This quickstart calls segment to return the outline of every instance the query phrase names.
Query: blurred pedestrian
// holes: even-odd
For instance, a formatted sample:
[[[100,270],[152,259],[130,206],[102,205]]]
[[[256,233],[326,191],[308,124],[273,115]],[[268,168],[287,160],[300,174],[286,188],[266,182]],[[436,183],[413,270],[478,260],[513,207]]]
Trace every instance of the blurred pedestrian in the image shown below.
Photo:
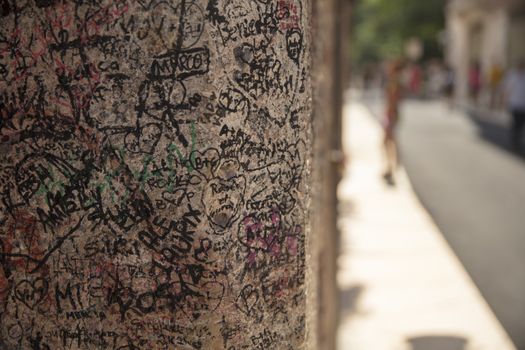
[[[373,66],[369,63],[364,66],[362,77],[363,83],[363,88],[365,91],[370,89],[372,86],[374,77],[374,73]]]
[[[490,105],[491,109],[497,109],[501,108],[501,102],[500,104],[501,96],[501,84],[503,79],[504,73],[503,69],[500,64],[496,62],[491,65],[488,78],[490,90]]]
[[[441,97],[441,94],[444,88],[445,78],[444,73],[444,69],[440,61],[436,59],[432,59],[426,66],[425,71],[423,75],[427,79],[424,79],[424,95],[427,97],[434,98]]]
[[[390,63],[387,68],[386,83],[386,89],[385,93],[386,97],[386,111],[383,124],[384,130],[384,144],[386,164],[386,168],[383,177],[388,185],[395,186],[394,172],[398,164],[398,155],[395,131],[399,118],[399,106],[402,96],[402,88],[401,79],[402,63],[399,61],[395,61]]]
[[[448,104],[449,108],[452,109],[454,104],[454,99],[453,99],[455,87],[455,74],[453,69],[449,65],[445,65],[443,70],[444,80],[443,92]]]
[[[421,95],[421,87],[423,80],[423,72],[419,64],[415,63],[413,63],[409,68],[409,89],[411,97],[419,98]]]
[[[521,136],[522,130],[525,124],[525,61],[520,61],[516,67],[510,71],[505,80],[505,90],[508,107],[512,116],[512,121],[510,137],[511,146],[515,151],[519,151],[520,149]]]
[[[474,62],[471,66],[469,73],[469,79],[470,95],[472,100],[475,104],[479,101],[478,100],[479,93],[481,89],[481,70],[480,65],[478,62]]]

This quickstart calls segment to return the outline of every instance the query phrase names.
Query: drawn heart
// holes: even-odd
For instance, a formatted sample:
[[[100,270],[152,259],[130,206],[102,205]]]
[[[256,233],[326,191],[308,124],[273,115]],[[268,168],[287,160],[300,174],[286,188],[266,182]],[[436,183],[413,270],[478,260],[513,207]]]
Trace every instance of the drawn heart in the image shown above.
[[[215,178],[207,184],[203,191],[201,200],[205,208],[207,216],[211,224],[221,231],[229,227],[238,217],[239,211],[243,204],[243,198],[246,185],[246,179],[241,176],[234,176],[227,179],[221,178]]]
[[[42,278],[38,278],[33,281],[25,280],[21,281],[16,287],[14,293],[15,297],[29,308],[32,309],[42,301],[46,297],[48,290],[48,281]]]
[[[259,292],[250,285],[246,285],[242,290],[237,300],[237,304],[241,311],[247,315],[251,315],[252,311],[259,299]]]
[[[225,288],[223,284],[217,281],[210,281],[205,283],[204,284],[202,289],[206,291],[207,299],[209,305],[209,309],[212,313],[217,309],[223,299]]]
[[[213,178],[213,171],[218,165],[220,161],[220,154],[216,149],[210,148],[202,152],[196,150],[192,153],[192,157],[186,162],[191,164],[193,168],[207,179]]]

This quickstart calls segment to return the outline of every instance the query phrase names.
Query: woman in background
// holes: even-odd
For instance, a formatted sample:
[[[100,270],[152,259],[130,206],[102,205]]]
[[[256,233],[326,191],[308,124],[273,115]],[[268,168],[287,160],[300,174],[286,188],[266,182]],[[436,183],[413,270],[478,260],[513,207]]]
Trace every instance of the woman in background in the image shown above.
[[[474,104],[478,104],[479,93],[481,89],[482,82],[481,81],[481,70],[479,62],[474,62],[471,66],[469,73],[469,83],[470,93],[471,99]]]
[[[394,172],[398,164],[398,155],[395,131],[399,118],[399,106],[402,95],[401,78],[401,73],[402,65],[400,61],[393,61],[387,68],[387,76],[385,96],[386,100],[386,111],[383,125],[384,129],[384,145],[386,160],[386,168],[383,177],[388,185],[395,186]]]

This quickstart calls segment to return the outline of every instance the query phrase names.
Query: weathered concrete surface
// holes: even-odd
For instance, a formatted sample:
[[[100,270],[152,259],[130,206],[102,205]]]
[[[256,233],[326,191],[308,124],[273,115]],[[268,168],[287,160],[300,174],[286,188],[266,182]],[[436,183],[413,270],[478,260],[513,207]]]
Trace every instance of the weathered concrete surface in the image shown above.
[[[311,103],[309,72],[309,0],[249,1],[242,0],[112,1],[2,0],[0,11],[0,349],[300,349],[305,347],[305,238],[309,175]]]

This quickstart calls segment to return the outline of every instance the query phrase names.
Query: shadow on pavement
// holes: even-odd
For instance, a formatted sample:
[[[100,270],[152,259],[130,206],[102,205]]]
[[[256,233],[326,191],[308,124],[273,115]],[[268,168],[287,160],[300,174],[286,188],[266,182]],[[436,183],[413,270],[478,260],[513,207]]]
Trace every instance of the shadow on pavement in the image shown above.
[[[354,313],[355,313],[357,306],[357,302],[360,296],[364,290],[363,286],[358,285],[356,286],[351,286],[350,288],[339,291],[340,305],[340,318],[344,318]]]
[[[410,345],[412,350],[465,350],[468,343],[468,341],[466,338],[453,336],[421,336],[407,339],[407,341]]]
[[[472,109],[467,111],[469,116],[478,128],[480,136],[484,139],[512,154],[514,156],[523,160],[525,160],[525,140],[522,139],[522,148],[520,152],[517,152],[511,149],[509,140],[510,126],[498,119],[492,118],[485,113]]]

